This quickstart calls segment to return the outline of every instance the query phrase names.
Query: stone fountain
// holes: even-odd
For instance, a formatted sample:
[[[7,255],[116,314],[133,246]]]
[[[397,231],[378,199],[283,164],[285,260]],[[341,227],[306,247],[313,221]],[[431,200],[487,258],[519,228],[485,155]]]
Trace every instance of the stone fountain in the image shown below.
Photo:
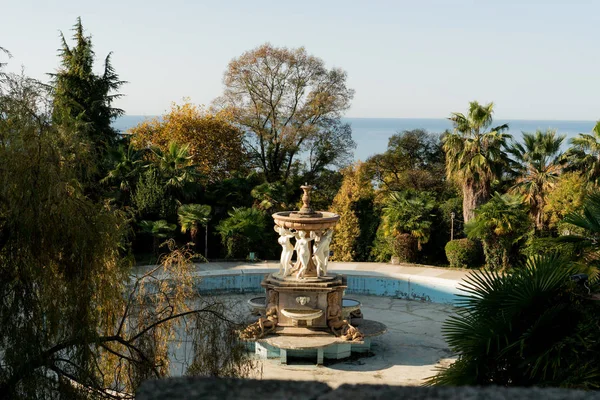
[[[273,214],[274,228],[279,235],[278,242],[282,247],[278,272],[267,275],[261,283],[265,289],[264,310],[258,321],[248,326],[240,335],[243,339],[257,342],[256,351],[264,350],[264,358],[278,350],[283,363],[288,349],[304,350],[317,349],[317,361],[322,364],[324,349],[334,347],[336,357],[350,355],[350,345],[343,346],[343,351],[338,351],[341,343],[352,343],[363,351],[370,340],[365,340],[365,330],[357,327],[351,316],[365,325],[367,335],[372,336],[384,333],[386,329],[384,325],[373,321],[363,321],[359,302],[343,298],[347,283],[345,276],[329,273],[327,269],[333,230],[340,216],[331,212],[315,211],[309,206],[312,186],[303,185],[303,205],[299,211],[286,211]],[[257,306],[256,301],[261,298],[253,298],[249,303],[254,310]],[[295,252],[296,260],[292,261]]]

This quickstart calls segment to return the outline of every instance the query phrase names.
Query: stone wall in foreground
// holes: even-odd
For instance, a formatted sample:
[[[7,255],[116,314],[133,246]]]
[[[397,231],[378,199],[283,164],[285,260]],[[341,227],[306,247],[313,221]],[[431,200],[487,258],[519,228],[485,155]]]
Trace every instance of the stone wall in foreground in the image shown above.
[[[530,400],[557,400],[561,399],[578,400],[600,400],[600,392],[589,392],[550,388],[542,389],[538,388],[460,387],[447,387],[431,388],[376,385],[343,385],[336,389],[331,388],[326,383],[307,381],[256,380],[236,379],[193,378],[181,377],[147,381],[142,384],[136,396],[140,400],[193,399],[224,400],[228,399],[243,400],[249,399],[272,400],[334,400],[338,399],[349,400],[386,400],[391,399],[414,400]]]

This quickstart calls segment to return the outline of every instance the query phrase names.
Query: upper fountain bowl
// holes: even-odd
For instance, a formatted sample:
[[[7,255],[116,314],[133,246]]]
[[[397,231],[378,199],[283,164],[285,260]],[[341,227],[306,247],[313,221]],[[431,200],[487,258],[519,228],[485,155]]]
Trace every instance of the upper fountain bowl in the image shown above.
[[[310,215],[301,215],[300,213],[291,211],[285,211],[281,212],[275,213],[272,216],[276,225],[289,229],[309,231],[314,231],[327,229],[333,227],[341,217],[337,214],[332,212],[323,212],[313,213]]]
[[[306,184],[300,187],[304,192],[302,197],[303,205],[299,211],[285,211],[272,214],[275,224],[284,228],[297,230],[310,231],[324,230],[335,226],[340,217],[339,215],[331,212],[315,212],[310,205],[310,195],[313,187]]]

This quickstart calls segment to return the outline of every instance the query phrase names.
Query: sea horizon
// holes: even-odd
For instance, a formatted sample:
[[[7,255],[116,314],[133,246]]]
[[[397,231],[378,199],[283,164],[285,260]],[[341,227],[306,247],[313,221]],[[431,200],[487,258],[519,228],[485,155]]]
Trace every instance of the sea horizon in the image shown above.
[[[372,155],[384,152],[387,148],[388,141],[391,136],[401,131],[416,129],[423,129],[432,133],[441,133],[452,128],[452,123],[446,118],[382,118],[360,117],[348,117],[341,120],[351,124],[352,130],[352,136],[357,145],[354,151],[354,159],[364,161]],[[538,130],[555,129],[557,133],[566,135],[565,146],[569,139],[580,133],[590,133],[597,121],[592,120],[539,120],[517,119],[494,119],[494,125],[501,125],[507,123],[509,127],[509,132],[516,140],[520,139],[522,132],[534,132]],[[121,131],[125,131],[145,120],[156,117],[152,115],[125,115],[116,119],[112,126]]]

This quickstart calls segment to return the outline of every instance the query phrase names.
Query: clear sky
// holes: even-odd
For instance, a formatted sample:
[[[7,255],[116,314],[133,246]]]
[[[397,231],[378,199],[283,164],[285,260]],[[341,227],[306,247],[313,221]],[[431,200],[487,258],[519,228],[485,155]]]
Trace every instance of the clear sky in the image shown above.
[[[0,45],[10,50],[14,56],[9,62],[9,70],[18,71],[22,64],[29,75],[40,78],[58,66],[59,30],[69,37],[77,16],[81,16],[85,28],[92,36],[99,62],[110,51],[114,52],[113,63],[121,78],[130,82],[121,90],[126,96],[116,104],[130,114],[154,115],[163,113],[171,103],[189,96],[195,103],[208,104],[222,92],[222,76],[230,59],[265,42],[278,46],[305,47],[308,52],[323,59],[327,65],[340,67],[348,71],[348,84],[357,91],[347,117],[441,118],[453,111],[465,111],[469,100],[495,101],[497,118],[532,119],[600,120],[600,1],[512,1],[429,1],[425,0],[395,1],[334,1],[186,0],[124,0],[0,0]]]

